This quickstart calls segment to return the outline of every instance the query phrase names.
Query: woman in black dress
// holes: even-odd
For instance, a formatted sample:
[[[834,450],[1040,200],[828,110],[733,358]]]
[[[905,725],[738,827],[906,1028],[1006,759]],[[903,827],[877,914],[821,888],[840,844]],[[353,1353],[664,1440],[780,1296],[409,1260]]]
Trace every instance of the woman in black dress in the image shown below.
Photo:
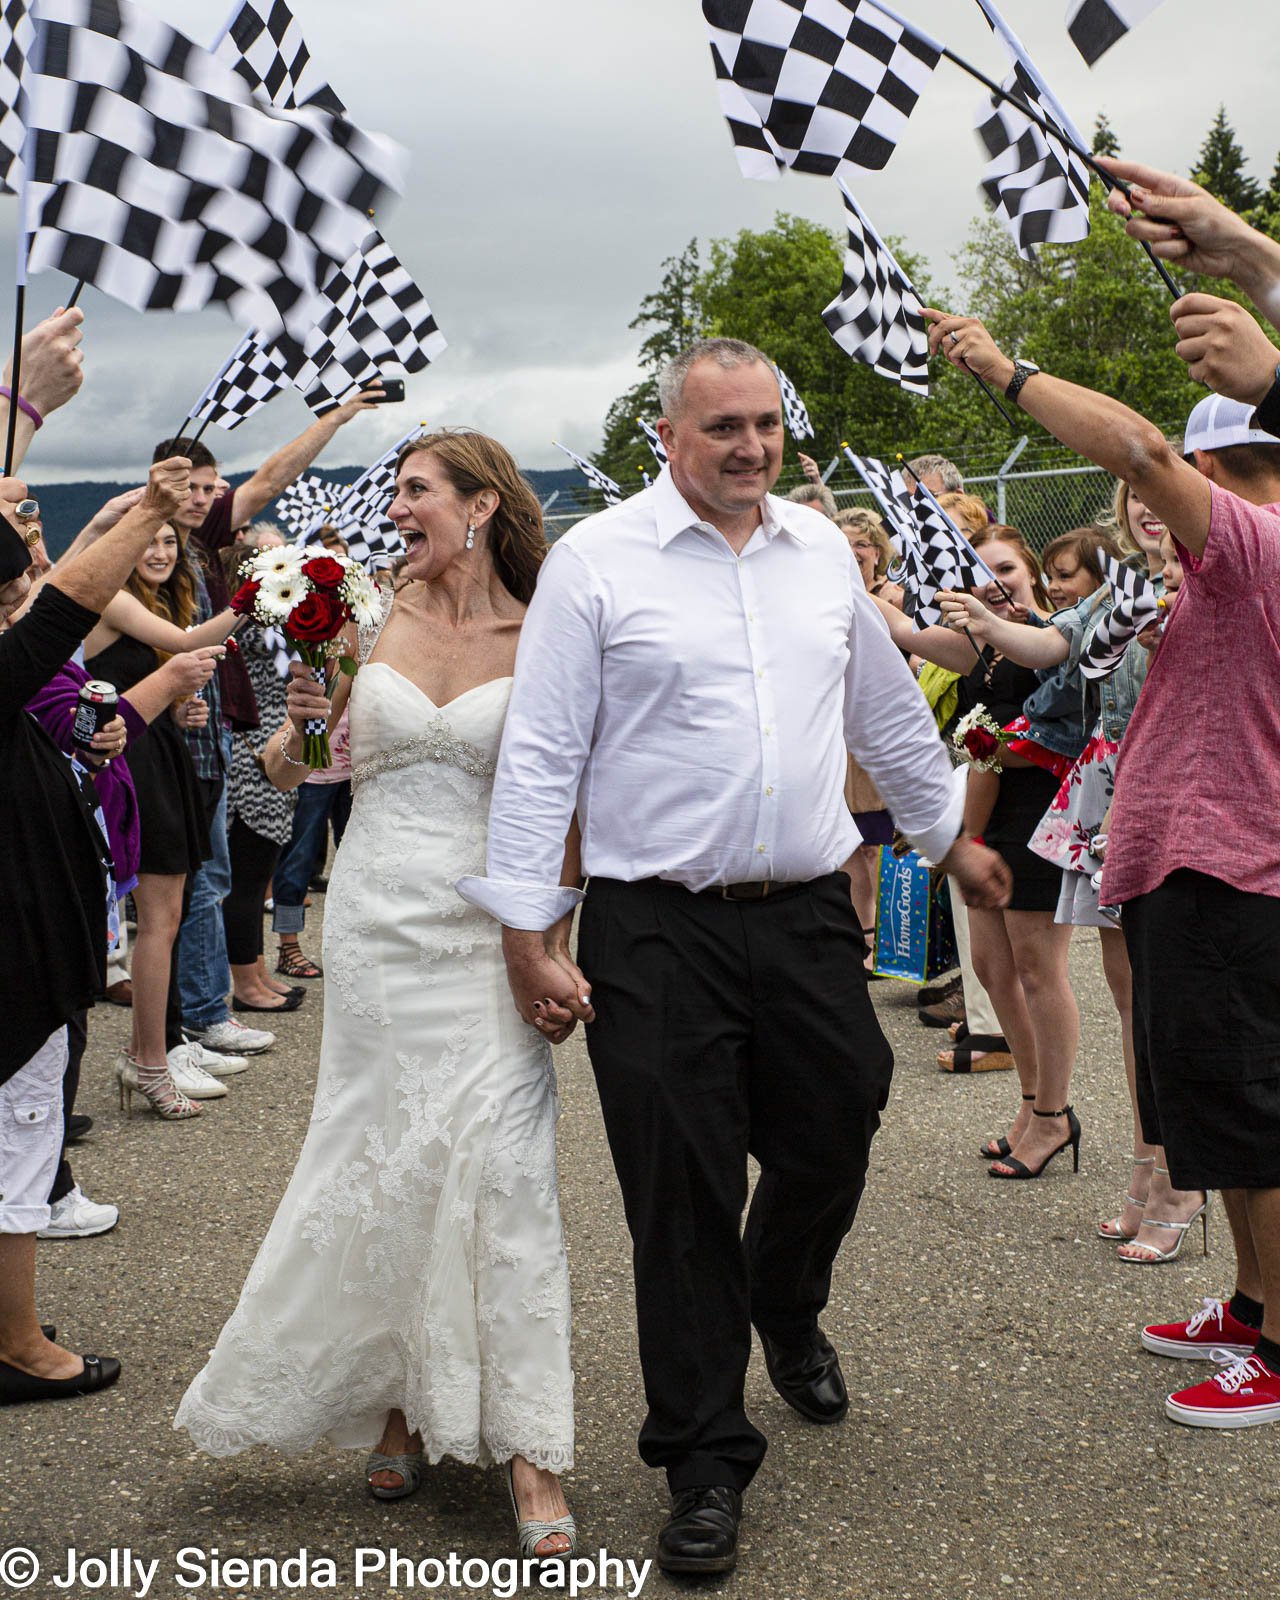
[[[1079,1013],[1067,970],[1071,929],[1053,922],[1062,877],[1049,863],[1029,850],[1027,843],[1058,789],[1058,778],[1038,766],[1010,767],[1001,774],[1000,793],[982,838],[1007,862],[1015,879],[1010,905],[1003,910],[969,909],[971,953],[976,974],[987,991],[1018,1070],[1022,1100],[1008,1135],[984,1145],[981,1153],[992,1161],[990,1175],[999,1178],[1037,1177],[1057,1151],[1079,1143],[1079,1124],[1069,1104],[1069,1085],[1079,1039]],[[881,607],[896,643],[920,657],[959,674],[956,720],[981,704],[1000,727],[1012,722],[1040,681],[1034,671],[1014,664],[987,647],[978,662],[969,639],[941,626],[915,631],[903,614]],[[983,559],[1021,611],[1044,619],[1051,612],[1037,560],[1016,531],[996,525],[985,537],[973,536]],[[976,592],[990,609],[1003,617],[1012,611],[996,584]]]
[[[172,979],[172,952],[181,920],[185,884],[208,852],[208,838],[194,770],[181,728],[208,716],[208,707],[197,697],[163,711],[128,755],[140,809],[141,859],[134,901],[138,920],[133,962],[134,1001],[130,1047],[121,1052],[115,1068],[123,1096],[139,1092],[164,1120],[180,1120],[199,1115],[202,1108],[178,1088],[171,1075],[165,1049],[165,1019]],[[85,663],[91,677],[112,683],[121,694],[152,674],[167,656],[225,642],[236,620],[229,609],[196,628],[189,627],[196,611],[194,578],[177,534],[168,524],[157,532],[123,590],[110,601],[85,644]]]

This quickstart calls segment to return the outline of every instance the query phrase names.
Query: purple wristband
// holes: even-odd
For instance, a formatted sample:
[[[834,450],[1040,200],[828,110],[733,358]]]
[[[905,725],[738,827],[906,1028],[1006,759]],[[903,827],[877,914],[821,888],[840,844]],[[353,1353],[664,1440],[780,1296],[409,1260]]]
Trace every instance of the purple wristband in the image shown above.
[[[16,398],[16,404],[30,419],[38,431],[43,425],[44,419],[37,409],[26,398],[19,394]],[[13,402],[14,398],[9,385],[0,385],[0,395]]]

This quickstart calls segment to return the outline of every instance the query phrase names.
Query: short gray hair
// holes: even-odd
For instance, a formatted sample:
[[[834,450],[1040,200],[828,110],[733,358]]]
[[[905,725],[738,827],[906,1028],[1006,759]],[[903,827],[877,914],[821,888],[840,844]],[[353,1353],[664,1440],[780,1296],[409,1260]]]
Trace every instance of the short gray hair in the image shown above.
[[[931,474],[938,474],[943,492],[964,492],[964,481],[961,473],[957,466],[947,458],[939,454],[923,454],[906,463],[908,469],[916,479],[920,480]]]
[[[772,363],[759,349],[743,341],[724,337],[717,337],[696,342],[675,356],[660,373],[658,381],[660,402],[663,415],[670,418],[679,410],[687,374],[697,362],[709,359],[725,370],[759,361],[772,369]]]
[[[838,510],[833,492],[824,484],[815,484],[807,482],[792,489],[786,496],[787,501],[805,505],[811,505],[818,509],[829,518],[834,519]]]

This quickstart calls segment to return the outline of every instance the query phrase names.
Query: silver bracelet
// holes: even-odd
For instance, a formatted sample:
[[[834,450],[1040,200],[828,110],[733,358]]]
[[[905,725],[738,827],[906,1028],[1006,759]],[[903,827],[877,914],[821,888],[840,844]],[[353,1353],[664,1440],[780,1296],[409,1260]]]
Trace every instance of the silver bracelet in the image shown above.
[[[299,768],[305,768],[309,765],[305,760],[297,761],[289,755],[286,747],[288,737],[292,726],[291,724],[283,728],[279,745],[279,751],[284,760],[291,766]]]

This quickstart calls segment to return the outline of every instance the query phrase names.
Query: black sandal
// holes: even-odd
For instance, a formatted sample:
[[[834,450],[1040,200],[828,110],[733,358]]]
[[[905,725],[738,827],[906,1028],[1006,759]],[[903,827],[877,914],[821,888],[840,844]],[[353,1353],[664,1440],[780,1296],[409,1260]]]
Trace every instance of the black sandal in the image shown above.
[[[291,979],[313,980],[323,976],[323,970],[302,952],[298,941],[281,942],[278,949],[276,972]]]
[[[1061,1110],[1053,1112],[1043,1112],[1033,1108],[1033,1116],[1054,1119],[1066,1116],[1068,1124],[1068,1138],[1049,1152],[1037,1168],[1032,1169],[1020,1160],[1009,1155],[1001,1158],[1001,1163],[1010,1168],[1007,1172],[996,1171],[994,1166],[988,1169],[988,1176],[999,1180],[1026,1180],[1040,1177],[1054,1157],[1069,1146],[1073,1149],[1074,1173],[1079,1173],[1079,1148],[1082,1130],[1072,1106],[1068,1105]]]
[[[82,1358],[85,1367],[81,1374],[62,1380],[39,1377],[0,1361],[0,1405],[17,1404],[82,1395],[108,1387],[116,1382],[121,1372],[121,1363],[115,1358],[85,1354]]]
[[[957,1040],[949,1052],[952,1058],[952,1065],[947,1065],[939,1058],[939,1067],[943,1072],[964,1073],[1009,1070],[1015,1065],[1005,1040],[1002,1036],[967,1034],[963,1041]],[[973,1059],[979,1052],[982,1056],[981,1060]]]

